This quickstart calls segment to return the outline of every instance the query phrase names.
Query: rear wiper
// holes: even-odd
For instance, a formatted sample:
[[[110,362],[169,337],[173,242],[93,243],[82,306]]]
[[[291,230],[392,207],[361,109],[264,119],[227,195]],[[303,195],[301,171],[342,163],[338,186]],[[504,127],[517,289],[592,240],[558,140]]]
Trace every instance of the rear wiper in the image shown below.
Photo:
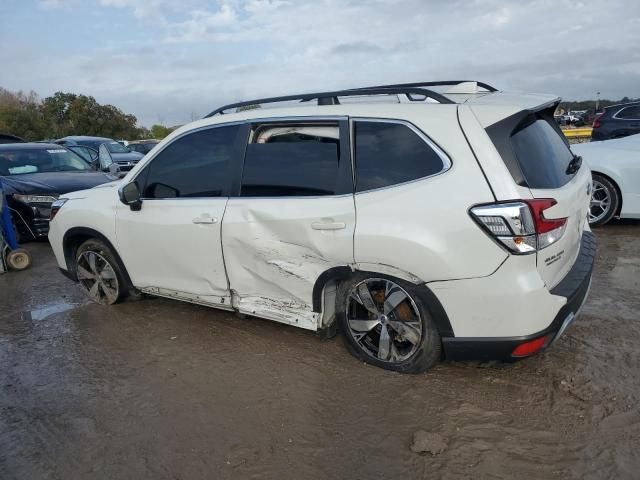
[[[582,157],[577,155],[574,155],[572,159],[569,163],[566,169],[566,174],[569,175],[576,173],[580,168],[582,163]]]

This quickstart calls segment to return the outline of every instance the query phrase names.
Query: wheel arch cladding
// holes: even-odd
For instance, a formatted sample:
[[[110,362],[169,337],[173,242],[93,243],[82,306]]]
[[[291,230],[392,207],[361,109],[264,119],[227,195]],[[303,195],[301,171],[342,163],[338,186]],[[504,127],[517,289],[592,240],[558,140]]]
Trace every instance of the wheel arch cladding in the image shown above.
[[[455,337],[451,324],[444,308],[436,296],[426,284],[421,283],[419,284],[413,284],[413,293],[417,295],[428,309],[440,336],[443,337]],[[313,288],[313,312],[322,313],[322,296],[325,285],[332,281],[340,281],[348,278],[355,273],[349,266],[339,266],[327,270],[320,275],[316,281]],[[389,279],[396,281],[400,280],[390,275],[372,271],[367,271],[357,270],[356,272]]]
[[[77,281],[75,269],[75,253],[81,244],[88,240],[93,239],[99,240],[103,243],[110,249],[124,274],[128,286],[132,286],[131,280],[119,254],[113,245],[105,235],[93,229],[85,227],[74,227],[65,232],[63,239],[63,247],[67,269],[75,281]]]

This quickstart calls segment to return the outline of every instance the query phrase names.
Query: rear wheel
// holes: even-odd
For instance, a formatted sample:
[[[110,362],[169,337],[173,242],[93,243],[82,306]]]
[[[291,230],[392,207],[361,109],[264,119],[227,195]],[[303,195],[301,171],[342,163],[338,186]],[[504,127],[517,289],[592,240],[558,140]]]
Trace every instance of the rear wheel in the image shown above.
[[[79,284],[82,289],[94,302],[105,305],[111,305],[123,299],[127,295],[128,291],[124,273],[112,251],[102,241],[95,239],[91,239],[81,244],[76,253],[76,272]]]
[[[417,286],[391,277],[360,273],[341,283],[336,298],[336,312],[339,325],[345,336],[348,348],[353,355],[363,361],[390,370],[411,373],[420,373],[430,368],[441,359],[441,345],[440,338],[426,306],[417,293]]]
[[[605,224],[611,220],[617,213],[620,203],[620,196],[616,187],[611,180],[601,175],[594,173],[592,181],[592,194],[590,203],[589,220],[589,224],[593,226],[597,226]]]

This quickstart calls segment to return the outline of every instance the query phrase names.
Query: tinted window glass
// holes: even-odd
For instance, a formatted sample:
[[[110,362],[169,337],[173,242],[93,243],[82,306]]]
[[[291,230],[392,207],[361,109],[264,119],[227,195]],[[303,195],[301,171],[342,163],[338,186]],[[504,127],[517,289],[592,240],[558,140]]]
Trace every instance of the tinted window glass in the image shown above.
[[[640,119],[640,106],[630,106],[632,107],[627,107],[618,112],[616,115],[617,118],[626,119]]]
[[[252,143],[247,146],[242,181],[241,196],[302,196],[335,195],[338,178],[339,156],[339,142],[337,136],[338,126],[333,127],[300,127],[298,131],[290,131],[286,134],[269,136],[263,133],[254,135],[263,143]],[[331,139],[330,134],[336,137]]]
[[[408,126],[396,123],[355,121],[356,191],[360,192],[377,188],[389,186],[435,174],[443,170],[443,160],[429,144]]]
[[[105,143],[105,141],[93,140],[80,140],[76,142],[79,146],[80,145],[88,146],[97,150],[101,144]],[[107,140],[110,141],[112,140]]]
[[[176,140],[168,146],[153,159],[150,164],[143,197],[148,198],[196,197],[215,197],[222,196],[228,183],[228,167],[232,159],[234,143],[240,126],[229,126],[204,130],[189,134]]]
[[[525,179],[529,187],[542,189],[553,188],[559,188],[568,182],[572,176],[565,173],[567,167],[573,156],[564,140],[553,126],[546,120],[539,119],[517,131],[511,138],[511,143]]]

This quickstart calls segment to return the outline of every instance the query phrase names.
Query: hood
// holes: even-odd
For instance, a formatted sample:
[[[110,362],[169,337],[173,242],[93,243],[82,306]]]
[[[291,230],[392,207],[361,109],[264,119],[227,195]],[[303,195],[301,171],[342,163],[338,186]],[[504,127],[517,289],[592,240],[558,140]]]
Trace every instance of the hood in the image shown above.
[[[143,158],[144,155],[138,152],[130,152],[126,153],[112,153],[111,155],[113,162],[136,162]]]
[[[2,183],[5,193],[36,194],[62,194],[74,191],[88,189],[114,180],[114,177],[108,175],[100,172],[43,172],[41,173],[35,173],[19,175],[5,176],[1,178]]]

